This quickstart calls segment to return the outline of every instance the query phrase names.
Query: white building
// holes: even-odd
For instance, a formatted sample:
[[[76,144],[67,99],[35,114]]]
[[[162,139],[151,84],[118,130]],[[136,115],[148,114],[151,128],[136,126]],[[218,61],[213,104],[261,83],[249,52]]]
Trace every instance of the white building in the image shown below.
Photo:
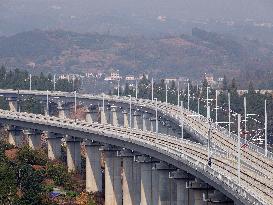
[[[167,78],[163,81],[165,81],[165,83],[169,85],[173,82],[175,82],[175,84],[176,84],[178,80],[175,78]]]
[[[136,80],[134,76],[132,75],[127,75],[125,78],[126,81],[132,81]]]
[[[211,86],[215,84],[214,77],[212,74],[206,74],[205,72],[205,78],[209,86]]]
[[[105,77],[104,81],[105,80],[106,81],[115,81],[123,79],[122,78],[119,74],[119,72],[112,72],[111,71],[110,76]]]

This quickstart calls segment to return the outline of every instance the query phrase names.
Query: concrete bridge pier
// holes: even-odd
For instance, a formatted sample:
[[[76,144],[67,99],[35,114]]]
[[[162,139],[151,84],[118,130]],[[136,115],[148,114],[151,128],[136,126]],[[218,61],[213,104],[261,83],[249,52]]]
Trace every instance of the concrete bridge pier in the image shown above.
[[[167,130],[167,134],[171,136],[176,136],[176,134],[173,129],[172,122],[168,120],[166,121],[166,125],[165,125]]]
[[[133,128],[137,129],[141,129],[142,128],[141,123],[141,115],[139,111],[135,111],[133,114]]]
[[[68,171],[71,172],[80,172],[81,170],[81,144],[80,146],[81,140],[77,138],[72,136],[68,136],[66,139],[67,153],[67,161]]]
[[[101,106],[100,109],[100,123],[103,124],[107,124],[107,121],[106,112]]]
[[[184,171],[180,170],[176,170],[178,171],[171,172],[171,176],[170,177],[174,179],[176,182],[177,191],[175,192],[177,193],[176,202],[177,205],[189,205],[189,189],[187,189],[186,184],[188,182],[189,178],[189,174]]]
[[[156,132],[156,118],[152,117],[150,119],[150,131],[152,132]],[[158,124],[159,124],[159,123],[158,122]]]
[[[142,116],[142,129],[143,131],[147,131],[150,130],[149,115],[148,113],[144,113]]]
[[[111,124],[114,126],[118,126],[118,122],[117,111],[117,107],[115,106],[111,106]]]
[[[21,128],[16,126],[8,126],[8,130],[7,128],[8,134],[8,140],[9,144],[13,145],[17,147],[23,146],[22,145],[23,141],[22,139],[22,135],[23,133]]]
[[[123,150],[119,152],[119,156],[122,157],[123,163],[123,178],[122,182],[123,196],[123,204],[130,205],[135,205],[140,204],[140,167],[138,163],[134,162],[135,153],[130,150]]]
[[[5,101],[8,101],[9,109],[9,110],[13,112],[17,112],[18,110],[18,104],[17,97],[10,97],[5,99],[7,100]]]
[[[196,178],[194,181],[190,181],[186,183],[186,186],[189,190],[190,188],[190,204],[197,205],[207,205],[207,202],[204,201],[204,195],[208,195],[209,189],[211,189],[211,187],[209,187],[209,185],[202,181]]]
[[[50,116],[51,112],[50,101],[47,108],[47,100],[45,99],[43,99],[41,100],[42,104],[45,117],[46,116]]]
[[[209,193],[205,198],[205,201],[207,201],[209,205],[217,204],[222,205],[232,205],[235,203],[232,200],[227,197],[222,193],[217,190],[214,190],[213,193]]]
[[[159,133],[166,134],[167,136],[168,132],[168,128],[164,119],[160,118],[159,117],[158,126]]]
[[[63,136],[61,134],[48,132],[47,136],[48,154],[48,158],[51,160],[56,160],[61,158],[61,147],[62,141],[61,141]]]
[[[88,110],[86,110],[85,113],[85,121],[91,123],[93,122],[92,115],[91,117],[91,112]]]
[[[153,189],[158,187],[156,183],[153,183],[153,179],[156,179],[156,177],[153,177],[153,165],[154,161],[151,157],[145,156],[141,156],[137,157],[137,163],[138,161],[141,165],[141,205],[153,205],[154,203]]]
[[[49,116],[49,110],[47,110],[47,108],[44,102],[43,104],[43,108],[44,114],[45,116]]]
[[[58,113],[58,117],[63,119],[68,117],[68,109],[65,109],[64,105],[59,101],[58,102],[58,106],[57,107]]]
[[[100,116],[99,108],[96,109],[91,111],[91,116],[93,120],[93,122],[99,122],[99,114]]]
[[[101,159],[101,153],[100,149],[101,145],[100,143],[90,141],[86,141],[85,147],[86,149],[86,191],[89,192],[101,192],[102,190],[102,178]]]
[[[172,200],[176,201],[176,187],[173,185],[175,184],[173,179],[171,178],[169,178],[169,173],[175,169],[174,167],[164,162],[160,162],[155,164],[155,169],[158,173],[158,178],[159,182],[158,187],[159,187],[158,194],[158,202],[155,204],[162,205],[171,205],[173,201]]]
[[[128,116],[128,112],[125,110],[121,113],[123,113],[123,126],[126,128],[130,127],[129,126]]]
[[[121,175],[121,158],[117,156],[117,151],[120,150],[118,147],[112,146],[108,145],[110,146],[105,146],[103,149],[105,160],[105,205],[121,205],[122,203],[122,194]]]
[[[134,180],[134,190],[135,200],[135,204],[137,204],[137,205],[141,203],[141,164],[136,161],[137,157],[137,155],[135,155],[134,158],[133,168],[134,174],[133,176]]]
[[[155,164],[153,161],[152,168],[152,179],[151,177],[152,183],[152,188],[151,192],[152,196],[152,204],[156,204],[157,205],[159,201],[159,173],[157,169],[156,171]]]
[[[31,149],[36,150],[41,148],[41,138],[42,132],[38,130],[34,130],[31,129],[24,131],[24,135],[25,133],[28,137],[28,140],[29,146]]]

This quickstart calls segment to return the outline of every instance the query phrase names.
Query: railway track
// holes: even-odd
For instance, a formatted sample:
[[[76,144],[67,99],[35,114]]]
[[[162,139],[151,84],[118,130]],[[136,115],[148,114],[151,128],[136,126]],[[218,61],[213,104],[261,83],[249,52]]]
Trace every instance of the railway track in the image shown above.
[[[167,151],[179,155],[186,155],[200,163],[207,165],[208,155],[207,149],[203,145],[184,140],[173,138],[169,136],[160,134],[156,135],[155,133],[133,129],[130,129],[121,127],[117,127],[107,124],[91,123],[93,124],[81,121],[75,121],[71,119],[62,119],[55,117],[46,117],[42,115],[38,115],[25,113],[14,113],[7,111],[0,111],[0,117],[10,119],[54,126],[61,127],[73,130],[78,130],[89,133],[100,132],[125,139],[125,141],[129,137],[131,141],[137,143],[144,142],[155,146],[155,149],[162,149],[162,152]],[[273,183],[265,177],[259,175],[252,169],[247,166],[242,165],[241,170],[241,183],[244,187],[248,187],[248,191],[253,194],[258,195],[270,204],[273,204],[273,200],[272,196],[273,190]],[[237,163],[234,157],[217,153],[212,155],[212,169],[216,170],[224,175],[235,183],[238,181],[238,174]]]

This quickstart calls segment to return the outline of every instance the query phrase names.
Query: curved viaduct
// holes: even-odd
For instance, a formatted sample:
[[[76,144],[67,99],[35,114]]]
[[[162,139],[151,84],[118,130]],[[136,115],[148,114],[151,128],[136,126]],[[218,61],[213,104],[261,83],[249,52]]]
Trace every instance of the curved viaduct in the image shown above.
[[[54,159],[60,156],[61,137],[66,136],[68,170],[74,171],[78,169],[80,157],[80,142],[85,141],[87,159],[86,176],[86,190],[91,191],[101,191],[102,187],[100,180],[101,176],[99,161],[100,151],[104,152],[105,162],[105,205],[116,204],[142,204],[217,204],[273,204],[273,185],[272,181],[273,171],[272,153],[265,156],[262,149],[252,145],[242,152],[240,174],[238,172],[236,141],[236,136],[230,135],[223,128],[213,125],[213,131],[211,135],[211,144],[214,148],[211,167],[207,165],[208,158],[207,139],[209,126],[205,117],[192,117],[195,113],[170,104],[141,99],[131,99],[124,97],[81,95],[76,97],[87,105],[110,103],[127,109],[131,104],[137,112],[143,110],[147,114],[154,115],[156,109],[166,120],[179,125],[183,119],[185,131],[191,135],[198,143],[165,134],[155,133],[151,125],[149,130],[144,126],[145,122],[139,127],[136,114],[132,120],[136,126],[133,130],[128,127],[128,116],[124,115],[123,126],[118,126],[115,106],[112,110],[112,125],[108,124],[105,115],[105,109],[100,109],[100,123],[94,122],[89,112],[86,116],[86,122],[64,118],[64,109],[59,105],[59,117],[46,116],[15,112],[16,105],[17,91],[7,90],[0,90],[0,94],[9,100],[10,107],[13,112],[1,110],[0,115],[1,123],[9,125],[9,141],[18,146],[20,142],[20,128],[32,130],[28,132],[30,146],[36,149],[39,143],[38,130],[47,132],[48,152],[49,158]],[[75,94],[59,92],[50,93],[41,91],[21,91],[19,95],[30,96],[35,96],[44,101],[47,95],[62,102],[73,102]],[[122,181],[120,176],[121,171],[120,161],[123,161]]]

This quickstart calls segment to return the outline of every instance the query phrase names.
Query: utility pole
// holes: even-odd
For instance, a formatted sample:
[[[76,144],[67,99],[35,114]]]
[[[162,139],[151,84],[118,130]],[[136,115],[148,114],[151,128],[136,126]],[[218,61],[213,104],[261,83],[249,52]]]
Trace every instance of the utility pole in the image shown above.
[[[216,99],[215,104],[215,122],[217,126],[218,120],[218,92],[216,89],[216,97],[215,101]]]
[[[47,89],[46,93],[47,91],[46,102],[46,116],[50,115],[49,114],[49,92]]]
[[[159,99],[155,98],[156,104],[156,134],[158,137],[158,110],[157,105],[158,107],[157,103],[157,100]]]
[[[75,91],[75,75],[73,75],[72,78],[73,91]]]
[[[32,88],[32,74],[29,74],[29,89],[31,92]]]
[[[180,87],[179,82],[178,80],[177,91],[177,104],[179,107],[180,99]]]
[[[268,121],[267,116],[268,118],[267,113],[267,100],[265,100],[265,126],[264,124],[265,130],[265,155],[267,158],[268,152],[268,138],[267,131]]]
[[[228,126],[229,132],[229,136],[230,138],[231,130],[231,106],[230,97],[230,93],[228,93],[228,124],[229,128]]]
[[[247,116],[246,101],[246,97],[244,97],[244,131],[245,145],[247,142]]]
[[[20,91],[18,88],[17,93],[17,110],[15,111],[20,112],[21,111],[20,108],[21,108],[20,101]]]
[[[166,90],[165,97],[165,101],[167,105],[168,102],[168,86],[166,82],[165,85],[165,92]]]
[[[74,91],[74,109],[75,115],[75,119],[76,121],[77,107],[77,91]]]
[[[118,85],[117,92],[119,98],[120,95],[120,80],[118,80]]]
[[[210,109],[210,106],[208,106],[207,109],[207,119],[210,119],[211,118],[210,111],[211,113]]]
[[[133,96],[129,95],[130,99],[130,106],[129,110],[130,108],[129,113],[129,125],[131,130],[132,126],[132,97]]]
[[[241,136],[240,138],[241,128],[241,114],[238,114],[238,142],[237,147],[238,157],[237,155],[238,163],[238,183],[240,187],[241,169],[240,171],[241,167],[240,168],[241,164],[240,166],[241,163],[241,144],[240,140]]]
[[[54,74],[53,79],[53,89],[55,92],[56,88],[56,74]]]
[[[151,92],[152,96],[151,95],[152,98],[152,102],[154,99],[154,82],[153,77],[151,82],[152,94]]]
[[[135,86],[136,88],[135,93],[136,91],[135,95],[136,99],[138,98],[138,81],[136,79],[136,85]]]
[[[205,100],[207,100],[206,104],[207,108],[207,118],[209,119],[210,118],[210,114],[209,101],[209,87],[207,87],[207,99]]]
[[[183,101],[181,101],[181,139],[184,139],[184,121],[183,110],[184,106],[183,105]]]
[[[190,94],[189,81],[187,87],[188,89],[187,90],[188,104],[188,110],[190,110]]]
[[[207,148],[208,152],[208,164],[210,167],[212,162],[211,161],[211,144],[210,146],[211,142],[211,133],[212,125],[212,121],[209,117],[208,121],[209,123],[208,138]]]
[[[103,92],[102,96],[103,94],[102,98],[103,97],[102,103],[103,109],[103,113],[105,110],[105,94]]]
[[[197,107],[198,116],[200,117],[200,98],[198,98],[198,102]]]

